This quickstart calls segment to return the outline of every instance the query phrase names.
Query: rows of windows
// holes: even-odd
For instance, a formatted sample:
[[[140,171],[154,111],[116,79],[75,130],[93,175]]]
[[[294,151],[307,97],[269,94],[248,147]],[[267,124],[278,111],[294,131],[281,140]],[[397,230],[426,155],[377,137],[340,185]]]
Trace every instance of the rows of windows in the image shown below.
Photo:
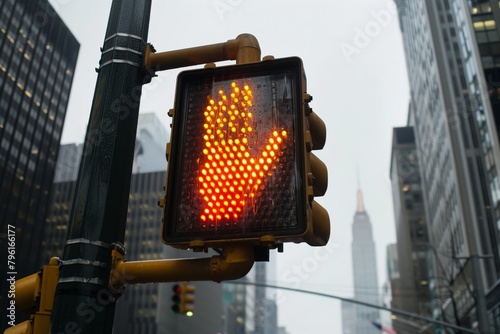
[[[43,224],[53,177],[55,162],[66,108],[73,77],[72,71],[67,71],[68,67],[74,68],[79,45],[57,16],[51,17],[48,25],[35,26],[32,21],[32,16],[26,8],[39,2],[5,0],[0,2],[0,90],[1,94],[0,105],[0,177],[3,181],[0,202],[5,204],[0,211],[0,222],[16,221],[18,232],[22,237],[19,241],[19,246],[23,251],[27,260],[20,269],[19,275],[30,274],[38,269],[38,242],[32,238],[41,239]],[[51,35],[48,29],[52,27],[57,34]]]

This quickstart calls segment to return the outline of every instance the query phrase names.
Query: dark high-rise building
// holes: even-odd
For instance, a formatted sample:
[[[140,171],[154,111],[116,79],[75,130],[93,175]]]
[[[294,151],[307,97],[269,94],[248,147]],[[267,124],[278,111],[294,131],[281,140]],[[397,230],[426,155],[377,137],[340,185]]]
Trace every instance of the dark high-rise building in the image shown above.
[[[499,129],[500,123],[500,8],[498,0],[475,0],[473,1],[468,1],[471,19],[480,59],[482,65],[490,99],[496,128]]]
[[[394,206],[397,242],[397,267],[398,276],[396,280],[390,282],[396,286],[392,287],[394,308],[401,309],[408,312],[432,318],[433,312],[430,285],[435,287],[435,278],[429,278],[429,272],[433,265],[432,258],[433,258],[432,249],[429,244],[423,199],[419,165],[414,134],[412,127],[393,128],[393,138],[390,176],[391,180]],[[395,320],[394,327],[398,332],[415,330],[415,328]]]
[[[19,260],[16,266],[16,270],[19,276],[30,274],[34,271],[41,237],[54,175],[60,140],[79,49],[79,44],[75,38],[47,1],[5,0],[0,3],[0,180],[0,221],[3,245],[8,224],[16,227],[16,247]]]
[[[400,277],[397,244],[389,244],[386,248],[386,258],[387,280],[383,288],[383,306],[395,309],[403,309],[403,306],[399,297],[407,295],[401,292],[400,285]],[[382,313],[383,317],[381,323],[391,323],[391,327],[400,332],[397,321],[398,321],[398,317],[388,313]]]
[[[16,267],[9,268],[9,272],[16,272],[16,277],[21,278],[38,270],[37,263],[40,244],[52,186],[56,161],[79,49],[79,44],[62,20],[46,0],[2,0],[0,4],[0,211],[0,254],[7,254],[7,246],[6,239],[8,231],[15,231]],[[0,266],[1,280],[5,281],[4,277],[6,261],[1,261]],[[1,292],[0,306],[5,298],[5,291]]]
[[[166,178],[165,144],[168,137],[167,131],[161,126],[158,118],[152,113],[139,114],[133,172],[131,179],[126,233],[125,238],[126,260],[133,261],[203,256],[208,257],[212,255],[203,253],[199,255],[188,251],[178,250],[163,244],[160,239],[161,233],[162,211],[157,202],[163,195],[163,188]],[[144,333],[161,334],[217,333],[223,330],[222,284],[213,282],[189,282],[196,287],[194,317],[176,314],[171,311],[173,293],[172,288],[174,284],[170,283],[128,285],[123,296],[118,299],[115,315],[114,332],[122,334],[140,334]],[[78,171],[83,145],[68,144],[61,147],[57,167],[50,212],[47,218],[42,262],[47,263],[50,257],[61,256],[66,240],[67,226],[71,212]]]

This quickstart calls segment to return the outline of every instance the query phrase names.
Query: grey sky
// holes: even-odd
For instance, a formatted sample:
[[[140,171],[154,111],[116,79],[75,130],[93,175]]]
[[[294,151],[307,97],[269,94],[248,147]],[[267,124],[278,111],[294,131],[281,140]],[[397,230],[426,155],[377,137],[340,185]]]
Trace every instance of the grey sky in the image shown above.
[[[330,242],[327,248],[312,248],[306,245],[285,244],[285,253],[277,255],[276,284],[329,293],[351,298],[353,294],[351,255],[351,225],[356,206],[356,192],[359,184],[362,188],[366,207],[372,222],[377,249],[378,273],[381,284],[386,281],[385,248],[387,244],[395,241],[395,232],[389,171],[392,127],[406,125],[409,91],[397,15],[393,0],[323,1],[272,0],[188,0],[172,2],[155,0],[153,4],[149,33],[149,40],[159,52],[221,42],[234,38],[241,33],[252,33],[259,41],[263,55],[272,55],[276,57],[299,56],[303,59],[308,81],[308,91],[314,98],[311,107],[326,123],[328,133],[325,148],[316,154],[327,164],[329,171],[329,188],[326,196],[317,200],[329,211],[332,227]],[[62,143],[83,142],[97,75],[94,69],[98,64],[111,4],[111,0],[50,0],[81,44],[81,49],[63,135]],[[341,333],[340,301],[281,291],[277,297],[280,325],[285,326],[291,334],[310,333]],[[172,107],[176,76],[179,70],[163,72],[144,88],[140,112],[155,111],[167,128],[170,120],[165,113]]]

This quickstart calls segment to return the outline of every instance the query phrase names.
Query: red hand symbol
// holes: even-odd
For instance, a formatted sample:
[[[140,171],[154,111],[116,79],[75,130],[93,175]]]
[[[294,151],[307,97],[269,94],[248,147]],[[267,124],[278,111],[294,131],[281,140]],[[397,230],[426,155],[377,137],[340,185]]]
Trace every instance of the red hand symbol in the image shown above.
[[[259,151],[258,157],[251,157],[251,143],[249,138],[254,130],[251,125],[253,118],[251,111],[253,96],[250,88],[247,84],[242,88],[232,81],[229,97],[221,88],[216,98],[211,98],[204,112],[205,119],[203,141],[203,157],[200,163],[199,176],[199,193],[205,205],[199,216],[205,227],[208,223],[212,226],[219,224],[224,220],[226,224],[235,223],[241,215],[248,200],[253,198],[261,185],[266,175],[272,175],[270,171],[279,157],[279,146],[288,137],[285,130],[273,132]]]

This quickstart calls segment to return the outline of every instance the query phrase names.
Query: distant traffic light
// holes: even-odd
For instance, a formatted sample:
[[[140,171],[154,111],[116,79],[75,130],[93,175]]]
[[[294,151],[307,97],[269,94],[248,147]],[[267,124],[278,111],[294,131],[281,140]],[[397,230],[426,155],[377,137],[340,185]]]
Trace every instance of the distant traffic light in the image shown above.
[[[194,297],[195,287],[190,285],[186,282],[182,282],[179,284],[174,285],[172,289],[174,293],[172,297],[172,300],[174,303],[171,308],[174,313],[184,314],[190,317],[194,315],[194,308],[193,304],[195,300]]]
[[[165,200],[161,201],[164,208],[163,241],[179,248],[216,247],[229,243],[249,242],[254,244],[307,241],[310,245],[325,245],[329,237],[329,214],[314,201],[314,196],[322,196],[326,190],[327,178],[326,166],[309,151],[323,147],[326,136],[325,124],[310,110],[302,61],[294,57],[246,64],[181,72],[178,79],[171,138],[167,151],[169,161]]]

